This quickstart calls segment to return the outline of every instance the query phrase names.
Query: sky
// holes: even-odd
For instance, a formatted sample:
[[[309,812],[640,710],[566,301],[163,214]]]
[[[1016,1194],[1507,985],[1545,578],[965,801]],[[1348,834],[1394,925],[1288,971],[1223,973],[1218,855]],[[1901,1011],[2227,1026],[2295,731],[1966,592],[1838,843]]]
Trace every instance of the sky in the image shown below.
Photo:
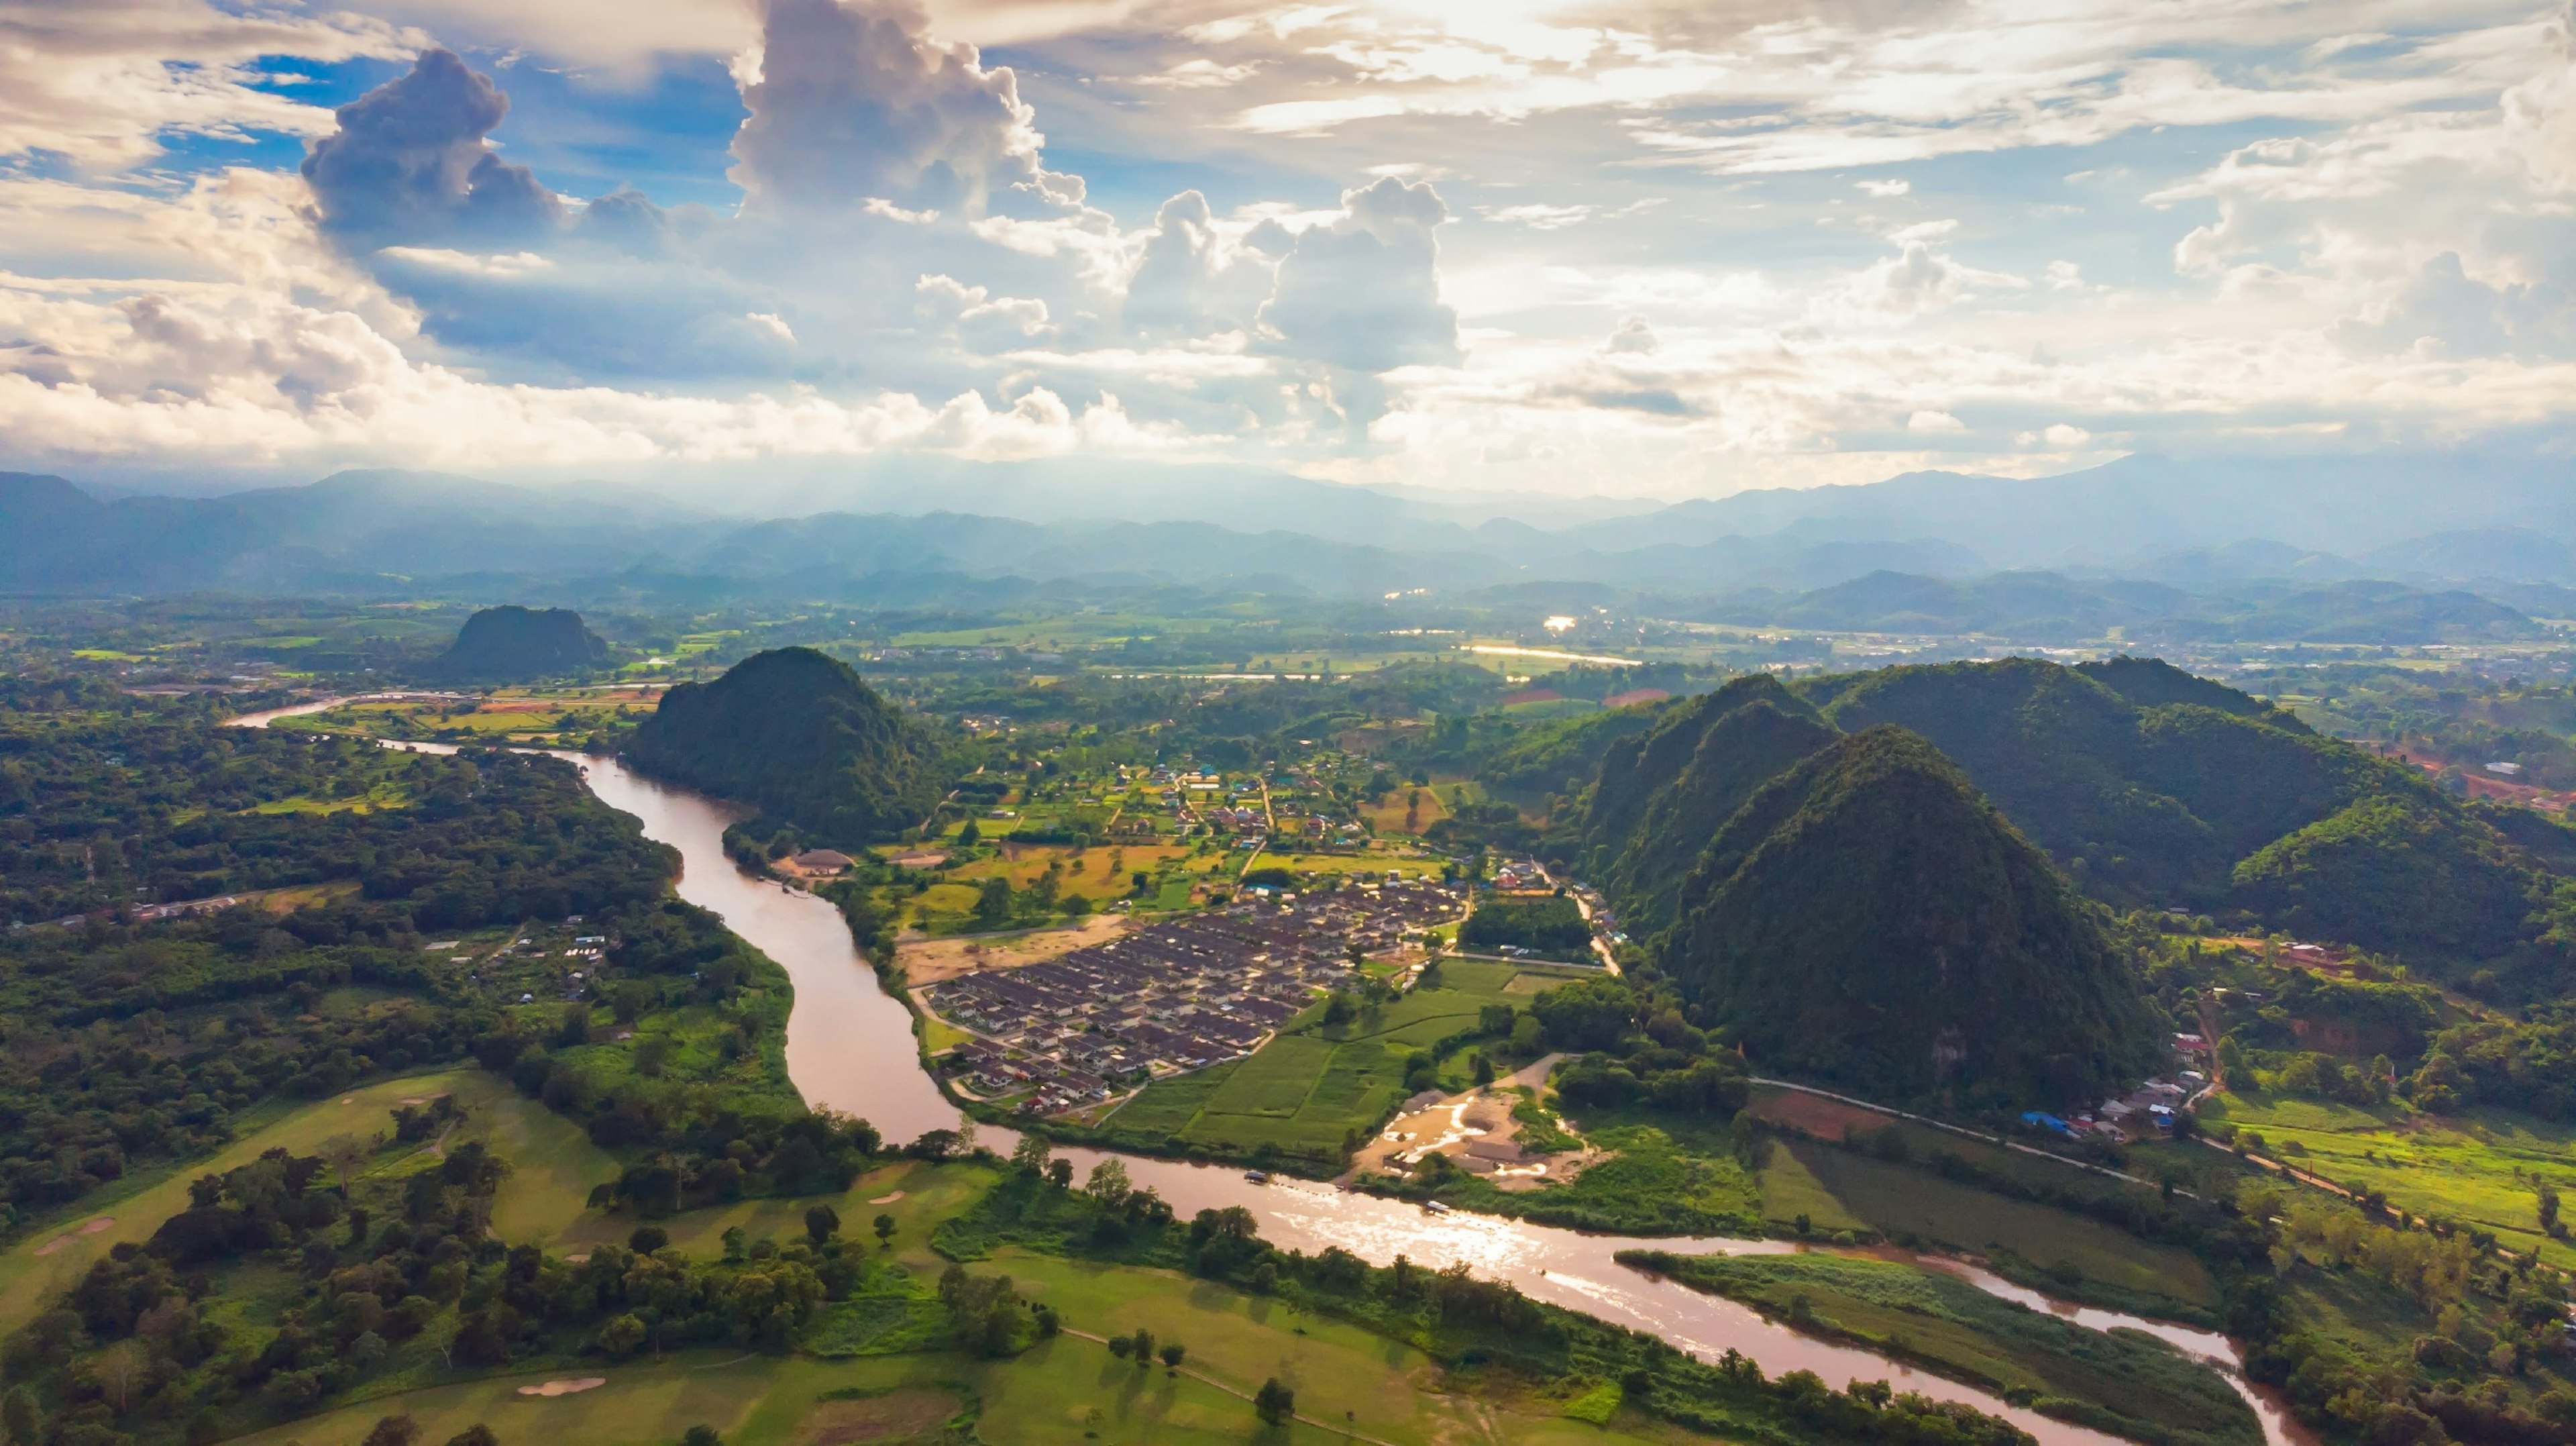
[[[309,478],[346,465],[419,466],[495,477],[742,476],[770,467],[906,457],[1241,464],[1355,482],[1664,499],[1874,479],[1917,468],[2044,476],[2134,453],[2232,456],[2425,448],[2576,454],[2576,6],[2493,0],[1381,0],[1354,4],[1173,0],[356,0],[347,7],[206,0],[0,0],[0,458],[72,476]]]

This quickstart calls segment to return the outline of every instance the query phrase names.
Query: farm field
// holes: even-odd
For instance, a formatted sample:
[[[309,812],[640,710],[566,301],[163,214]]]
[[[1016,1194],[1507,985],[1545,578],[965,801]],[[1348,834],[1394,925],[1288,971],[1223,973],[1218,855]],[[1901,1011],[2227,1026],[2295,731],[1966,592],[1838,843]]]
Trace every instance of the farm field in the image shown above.
[[[2230,1090],[2203,1103],[2202,1120],[2260,1134],[2268,1147],[2259,1153],[2349,1187],[2383,1193],[2391,1205],[2425,1218],[2440,1217],[2493,1233],[2504,1247],[2522,1254],[2536,1249],[2543,1260],[2563,1268],[2576,1266],[2576,1246],[2544,1235],[2538,1223],[2536,1181],[2545,1179],[2562,1191],[2576,1190],[2576,1129],[2500,1110],[2477,1110],[2455,1118],[2423,1115],[2398,1105],[2370,1108]]]
[[[1400,786],[1387,795],[1384,802],[1364,806],[1360,813],[1380,835],[1419,834],[1450,814],[1435,788]],[[1408,799],[1419,792],[1418,808],[1408,805]],[[1413,826],[1407,827],[1409,816]]]
[[[1827,1143],[1838,1143],[1849,1137],[1871,1137],[1893,1128],[1904,1143],[1908,1159],[1927,1162],[1942,1154],[1953,1155],[1983,1171],[2010,1177],[2049,1191],[2073,1190],[2112,1197],[2129,1188],[2114,1180],[1944,1130],[1797,1091],[1756,1086],[1750,1106],[1760,1118]],[[2221,1174],[2235,1173],[2227,1157],[2197,1147],[2177,1153],[2169,1143],[2146,1142],[2134,1147],[2187,1177],[2213,1168]],[[2151,1177],[2157,1172],[2133,1167],[2131,1173]]]
[[[0,1334],[14,1333],[118,1244],[147,1240],[165,1219],[187,1208],[189,1180],[245,1165],[273,1147],[311,1155],[333,1136],[352,1135],[363,1141],[391,1130],[390,1111],[403,1103],[452,1093],[469,1113],[448,1142],[481,1139],[516,1167],[495,1198],[494,1225],[508,1238],[545,1241],[582,1214],[591,1186],[615,1178],[618,1166],[567,1121],[518,1094],[505,1080],[479,1070],[467,1069],[382,1080],[334,1098],[268,1114],[212,1159],[134,1179],[126,1192],[100,1197],[85,1214],[65,1219],[24,1238],[0,1256]],[[369,1169],[398,1169],[415,1151],[405,1149],[373,1156]]]
[[[942,872],[943,878],[978,884],[986,878],[1006,877],[1014,888],[1027,888],[1053,866],[1060,868],[1060,887],[1067,892],[1084,892],[1109,899],[1121,896],[1131,888],[1133,871],[1156,872],[1191,857],[1191,849],[1175,845],[1095,845],[1085,850],[1063,845],[1027,845],[1005,842],[994,856],[964,862]]]
[[[1485,1005],[1523,1003],[1527,997],[1509,992],[1515,979],[1534,972],[1518,966],[1452,961],[1443,965],[1441,986],[1418,989],[1345,1025],[1327,1026],[1312,1018],[1291,1026],[1248,1059],[1151,1086],[1105,1122],[1113,1135],[1156,1145],[1171,1143],[1244,1152],[1263,1149],[1338,1155],[1354,1134],[1366,1135],[1404,1098],[1405,1059],[1413,1050],[1430,1050],[1448,1036],[1472,1029]]]
[[[301,731],[341,733],[392,739],[438,739],[461,742],[498,742],[511,739],[536,740],[584,735],[624,714],[651,710],[661,690],[647,686],[535,692],[502,692],[486,697],[461,697],[451,700],[390,700],[355,703],[321,713],[281,721],[278,726]]]
[[[1789,1169],[1788,1155],[1805,1178],[1789,1177],[1776,1192],[1766,1189],[1765,1206],[1821,1192],[1847,1217],[1894,1237],[1909,1237],[1990,1259],[2000,1272],[2059,1292],[2143,1308],[2143,1313],[2201,1320],[2218,1305],[2216,1287],[2199,1261],[2180,1249],[2147,1243],[2117,1229],[2059,1209],[2012,1199],[1844,1149],[1796,1139],[1776,1149],[1772,1171]],[[1828,1216],[1808,1207],[1820,1227]]]
[[[1313,876],[1360,874],[1376,875],[1391,867],[1412,878],[1436,871],[1436,862],[1417,859],[1380,848],[1354,853],[1320,853],[1274,849],[1264,850],[1254,867],[1283,867],[1299,874]]]

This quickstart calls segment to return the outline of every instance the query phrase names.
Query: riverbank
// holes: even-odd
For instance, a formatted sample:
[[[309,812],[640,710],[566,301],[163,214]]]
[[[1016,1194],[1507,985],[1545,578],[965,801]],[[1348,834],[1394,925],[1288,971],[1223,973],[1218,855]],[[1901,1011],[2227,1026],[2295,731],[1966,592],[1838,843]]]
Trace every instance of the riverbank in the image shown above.
[[[2205,1362],[2154,1336],[2134,1330],[2095,1331],[1986,1292],[1969,1281],[1910,1263],[1828,1254],[1741,1258],[1640,1251],[1622,1254],[1622,1262],[1746,1304],[1808,1333],[1856,1344],[1990,1390],[2051,1416],[2161,1446],[2258,1446],[2263,1428],[2254,1410]]]

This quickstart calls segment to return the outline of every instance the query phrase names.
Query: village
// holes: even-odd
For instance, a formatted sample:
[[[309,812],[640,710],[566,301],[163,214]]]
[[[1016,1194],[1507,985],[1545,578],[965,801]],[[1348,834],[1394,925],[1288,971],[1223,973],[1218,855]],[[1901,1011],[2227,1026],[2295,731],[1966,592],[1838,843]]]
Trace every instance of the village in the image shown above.
[[[1453,920],[1466,906],[1464,886],[1395,881],[1298,894],[1247,889],[1248,902],[1138,929],[1034,964],[980,970],[912,989],[913,1000],[931,1017],[969,1036],[939,1059],[955,1088],[980,1099],[1013,1099],[1020,1113],[1054,1115],[1104,1102],[1131,1086],[1247,1056],[1323,994],[1360,985],[1363,960],[1396,953],[1430,927]]]

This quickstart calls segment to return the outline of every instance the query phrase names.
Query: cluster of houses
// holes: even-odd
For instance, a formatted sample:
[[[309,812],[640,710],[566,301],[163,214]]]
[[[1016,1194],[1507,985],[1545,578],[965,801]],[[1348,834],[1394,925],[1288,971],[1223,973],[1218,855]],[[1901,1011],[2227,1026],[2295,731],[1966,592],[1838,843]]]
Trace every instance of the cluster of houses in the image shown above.
[[[1351,947],[1371,952],[1393,946],[1410,930],[1454,916],[1463,901],[1457,892],[1426,883],[1350,887],[1322,895],[1259,897],[1230,909],[1156,925],[1025,967],[981,970],[914,990],[914,999],[933,1016],[971,1035],[943,1058],[956,1085],[984,1099],[1017,1097],[1021,1113],[1056,1114],[1104,1101],[1128,1086],[1244,1057],[1324,992],[1356,982]]]
[[[2199,1069],[2183,1069],[2172,1079],[2149,1079],[2125,1096],[2104,1100],[2094,1111],[2063,1118],[2036,1110],[2022,1115],[2023,1122],[2071,1138],[2096,1136],[2119,1142],[2170,1137],[2181,1114],[2209,1081]],[[2178,1043],[2185,1039],[2198,1040],[2196,1036],[2177,1036]]]

